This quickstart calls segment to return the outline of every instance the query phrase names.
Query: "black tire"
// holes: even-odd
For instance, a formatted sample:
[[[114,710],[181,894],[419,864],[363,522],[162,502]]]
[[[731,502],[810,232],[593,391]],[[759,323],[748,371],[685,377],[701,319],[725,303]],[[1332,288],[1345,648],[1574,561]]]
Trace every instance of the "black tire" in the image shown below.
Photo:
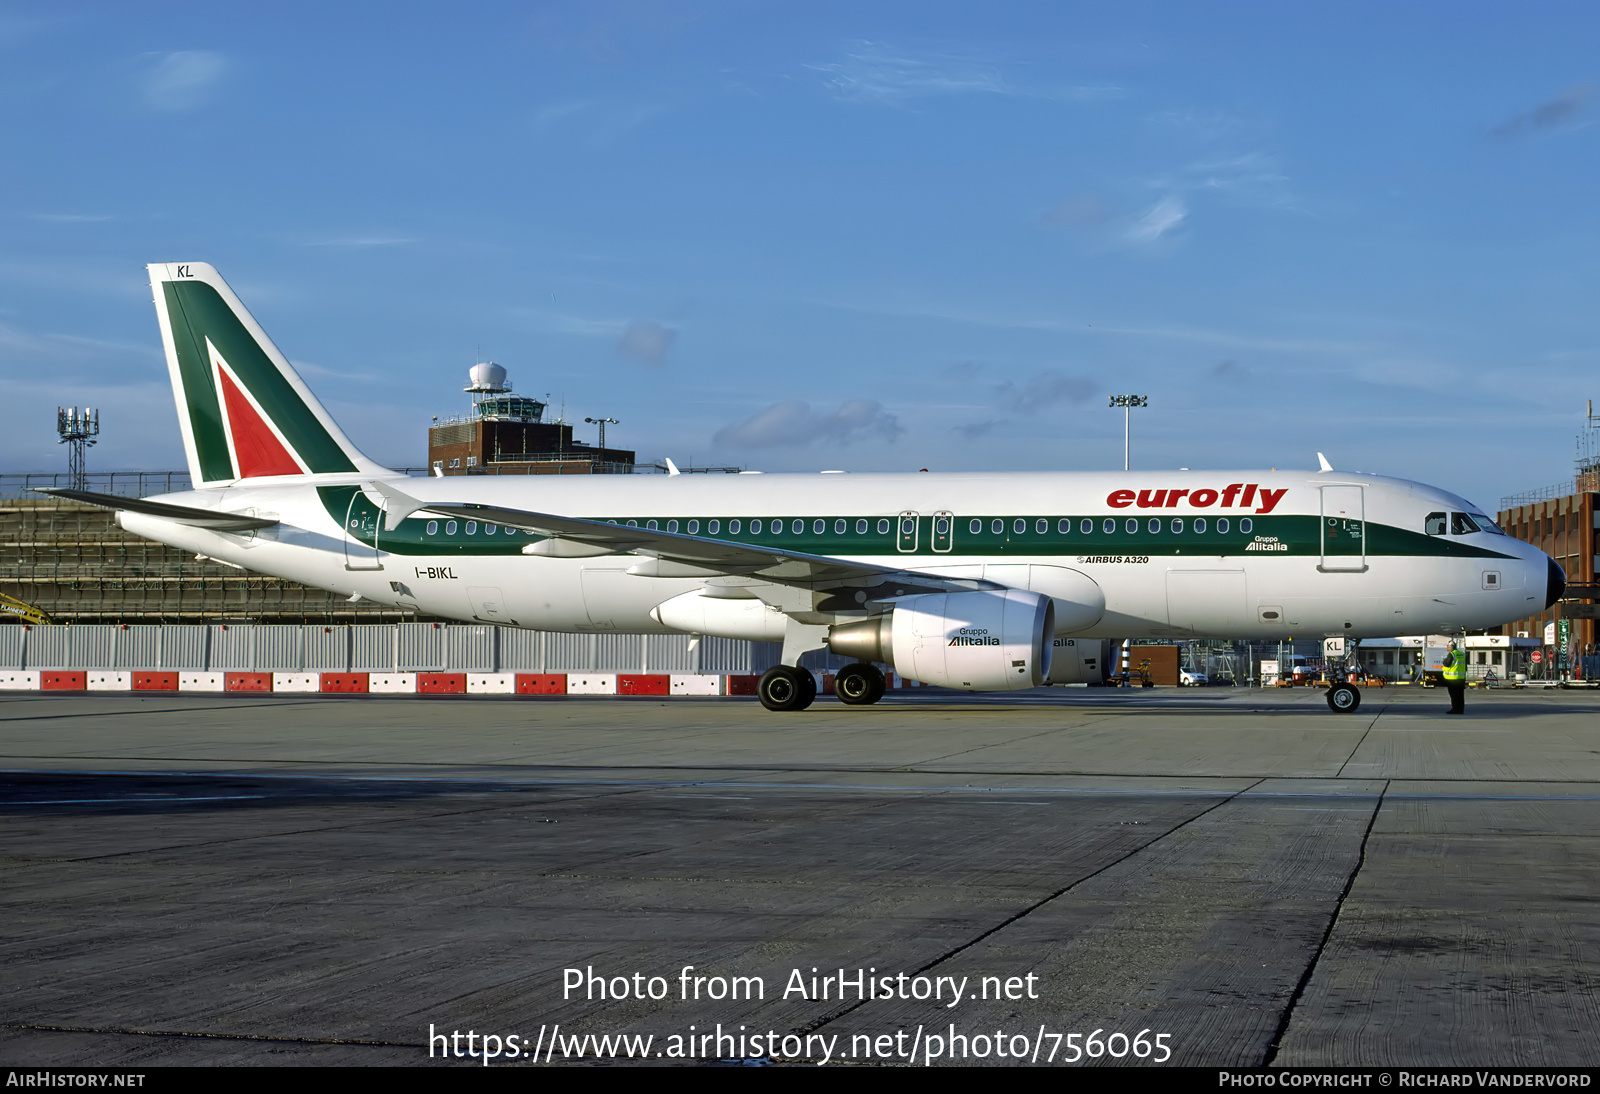
[[[814,678],[807,672],[788,666],[778,665],[766,671],[758,683],[758,697],[766,709],[774,711],[802,710],[809,706],[814,696]],[[810,689],[805,685],[808,680],[811,684]]]
[[[865,663],[855,663],[842,668],[835,677],[835,693],[841,702],[850,705],[870,705],[878,701],[884,694],[886,687],[882,673],[873,665]]]
[[[804,697],[800,706],[795,709],[807,709],[815,700],[818,693],[818,685],[816,676],[809,670],[803,669],[796,669],[804,692]]]
[[[1330,709],[1337,713],[1353,713],[1359,708],[1361,700],[1360,691],[1354,686],[1347,683],[1338,683],[1329,688],[1326,698]]]

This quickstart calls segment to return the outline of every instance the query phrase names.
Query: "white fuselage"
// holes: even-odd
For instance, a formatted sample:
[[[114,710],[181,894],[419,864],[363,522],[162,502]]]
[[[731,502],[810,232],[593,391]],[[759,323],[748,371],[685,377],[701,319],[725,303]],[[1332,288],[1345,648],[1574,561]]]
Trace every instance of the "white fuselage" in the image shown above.
[[[784,549],[1023,587],[1057,598],[1057,633],[1093,638],[1385,636],[1484,629],[1534,614],[1546,607],[1548,557],[1535,548],[1499,534],[1424,535],[1429,514],[1477,511],[1458,496],[1405,480],[1338,472],[1029,473],[609,476],[480,476],[393,480],[423,503],[474,503],[668,529],[704,536],[781,545]],[[634,553],[562,559],[522,553],[541,537],[416,514],[393,534],[331,511],[327,490],[372,482],[370,475],[252,480],[153,500],[279,519],[277,526],[246,534],[214,532],[125,511],[118,520],[131,532],[261,573],[438,616],[544,630],[661,633],[674,631],[651,613],[660,604],[703,589],[706,579],[636,575]],[[742,622],[728,636],[782,638],[782,615],[774,610],[770,633]]]

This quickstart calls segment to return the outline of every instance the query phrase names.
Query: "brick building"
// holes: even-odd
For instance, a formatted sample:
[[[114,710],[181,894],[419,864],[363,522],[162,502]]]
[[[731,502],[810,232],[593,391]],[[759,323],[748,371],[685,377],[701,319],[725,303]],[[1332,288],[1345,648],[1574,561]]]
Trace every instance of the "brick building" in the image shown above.
[[[469,415],[436,421],[429,431],[428,466],[443,475],[497,474],[571,474],[626,473],[635,470],[636,452],[591,445],[573,438],[573,426],[561,420],[544,421],[545,402],[512,393],[503,368],[491,362],[474,366],[467,390],[473,401]]]
[[[1513,635],[1523,632],[1533,638],[1542,638],[1546,623],[1564,617],[1571,620],[1573,652],[1594,654],[1596,640],[1594,611],[1597,574],[1597,531],[1600,527],[1600,514],[1597,510],[1600,487],[1592,475],[1580,475],[1571,493],[1543,498],[1516,497],[1504,499],[1496,522],[1509,534],[1546,552],[1564,569],[1568,583],[1567,598],[1538,615],[1509,624],[1504,630]]]

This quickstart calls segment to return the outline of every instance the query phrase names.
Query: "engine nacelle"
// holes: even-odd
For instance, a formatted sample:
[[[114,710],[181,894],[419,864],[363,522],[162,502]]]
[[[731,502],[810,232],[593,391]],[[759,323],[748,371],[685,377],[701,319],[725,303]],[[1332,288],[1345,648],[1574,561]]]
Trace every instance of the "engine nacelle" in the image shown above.
[[[1115,642],[1108,640],[1073,638],[1055,638],[1053,644],[1053,655],[1047,681],[1052,684],[1086,684],[1097,687],[1118,669],[1114,651]]]
[[[1018,690],[1041,686],[1050,675],[1055,614],[1050,597],[1015,589],[928,594],[899,598],[889,613],[859,622],[832,627],[828,636],[831,652],[891,665],[900,675],[934,685],[971,690]]]

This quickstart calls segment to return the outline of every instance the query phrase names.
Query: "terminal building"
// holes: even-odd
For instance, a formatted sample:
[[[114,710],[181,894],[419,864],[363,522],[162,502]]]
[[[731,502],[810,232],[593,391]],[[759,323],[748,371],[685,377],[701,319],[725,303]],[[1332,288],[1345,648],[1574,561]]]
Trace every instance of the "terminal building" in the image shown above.
[[[1548,610],[1509,625],[1503,630],[1511,636],[1537,640],[1542,646],[1556,646],[1546,636],[1556,637],[1564,629],[1568,635],[1568,661],[1579,664],[1579,657],[1592,661],[1596,652],[1596,596],[1600,594],[1596,571],[1600,569],[1600,482],[1600,419],[1594,415],[1591,401],[1585,428],[1578,438],[1575,477],[1564,482],[1501,499],[1496,523],[1509,535],[1540,548],[1562,566],[1568,582],[1566,597]]]

